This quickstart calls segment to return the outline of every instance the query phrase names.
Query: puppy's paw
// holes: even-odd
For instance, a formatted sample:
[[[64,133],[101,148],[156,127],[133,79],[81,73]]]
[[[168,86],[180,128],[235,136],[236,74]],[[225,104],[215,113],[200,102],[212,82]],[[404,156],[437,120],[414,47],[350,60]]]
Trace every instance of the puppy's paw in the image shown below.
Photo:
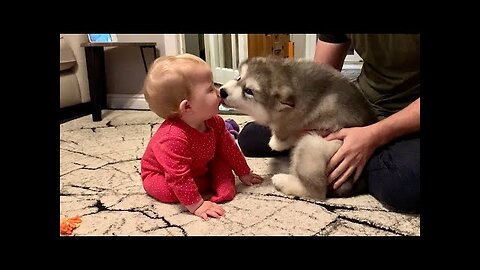
[[[289,176],[291,175],[280,173],[282,174],[277,174],[273,175],[271,179],[273,184],[276,189],[282,192],[285,187],[288,186]]]
[[[277,151],[281,151],[289,149],[292,146],[286,141],[282,141],[278,139],[274,134],[270,139],[269,143],[268,144],[271,149]]]
[[[289,174],[276,174],[271,178],[272,182],[276,189],[283,193],[287,195],[300,196],[308,196],[308,192],[304,186],[296,176]]]

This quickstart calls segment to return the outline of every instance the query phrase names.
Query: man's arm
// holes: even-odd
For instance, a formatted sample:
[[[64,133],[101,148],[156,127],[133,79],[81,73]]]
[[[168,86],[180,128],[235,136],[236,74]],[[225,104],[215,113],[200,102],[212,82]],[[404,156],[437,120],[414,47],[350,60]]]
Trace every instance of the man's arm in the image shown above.
[[[330,160],[327,166],[327,171],[329,183],[335,182],[333,188],[336,189],[342,185],[353,172],[354,174],[354,180],[358,179],[364,167],[373,153],[377,148],[386,144],[401,136],[409,134],[420,130],[420,97],[402,110],[378,122],[368,126],[358,127],[344,128],[334,133],[329,134],[325,139],[330,140],[336,139],[343,140],[343,144]]]
[[[372,125],[371,127],[377,135],[378,143],[377,147],[381,146],[388,143],[401,136],[409,134],[420,130],[420,97],[403,109],[392,115]]]
[[[328,64],[340,71],[342,69],[345,58],[350,47],[350,41],[348,40],[342,43],[332,43],[324,41],[318,39],[316,44],[316,48],[314,57],[314,61],[318,63],[323,63]]]

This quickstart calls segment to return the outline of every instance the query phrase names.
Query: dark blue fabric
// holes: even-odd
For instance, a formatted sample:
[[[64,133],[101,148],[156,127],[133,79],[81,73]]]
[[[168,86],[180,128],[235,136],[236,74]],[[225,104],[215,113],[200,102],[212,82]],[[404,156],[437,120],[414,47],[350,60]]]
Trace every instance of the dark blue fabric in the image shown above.
[[[271,132],[269,128],[265,126],[260,125],[254,122],[248,122],[242,129],[239,134],[238,139],[238,143],[244,155],[248,157],[266,157],[285,156],[289,154],[288,150],[280,152],[272,150],[268,145],[271,136]]]
[[[420,212],[420,135],[415,135],[399,139],[377,150],[366,165],[363,172],[367,178],[368,184],[368,190],[370,194],[383,203],[397,211],[408,212]],[[273,150],[268,146],[268,142],[271,136],[270,128],[259,125],[254,122],[249,122],[244,127],[239,134],[238,141],[240,147],[245,156],[250,157],[270,157],[288,155],[289,151],[278,152]]]
[[[367,164],[363,172],[367,178],[369,193],[380,201],[400,211],[413,212],[420,212],[420,135],[416,135],[397,140],[377,150]]]

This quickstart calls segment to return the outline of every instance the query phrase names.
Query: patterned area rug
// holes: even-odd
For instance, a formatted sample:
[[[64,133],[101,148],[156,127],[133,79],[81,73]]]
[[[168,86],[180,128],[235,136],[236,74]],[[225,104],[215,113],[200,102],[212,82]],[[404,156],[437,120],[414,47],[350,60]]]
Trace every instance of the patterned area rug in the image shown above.
[[[117,110],[103,110],[103,121],[93,122],[90,115],[67,122],[60,125],[60,218],[79,216],[82,221],[70,236],[113,235],[137,236],[144,235],[171,236],[196,236],[200,235],[223,236],[324,236],[333,235],[366,236],[372,235],[389,236],[420,235],[420,215],[397,213],[390,211],[384,207],[370,195],[363,195],[350,198],[335,198],[319,201],[286,196],[276,190],[272,185],[268,168],[270,158],[247,158],[247,162],[255,172],[264,176],[265,180],[262,184],[249,187],[243,185],[237,180],[238,195],[232,201],[222,205],[226,212],[224,217],[205,221],[191,214],[180,205],[160,203],[147,195],[143,189],[140,176],[140,159],[149,140],[158,127],[162,120],[149,111]],[[252,119],[244,115],[221,115],[224,119],[233,118],[241,127]]]

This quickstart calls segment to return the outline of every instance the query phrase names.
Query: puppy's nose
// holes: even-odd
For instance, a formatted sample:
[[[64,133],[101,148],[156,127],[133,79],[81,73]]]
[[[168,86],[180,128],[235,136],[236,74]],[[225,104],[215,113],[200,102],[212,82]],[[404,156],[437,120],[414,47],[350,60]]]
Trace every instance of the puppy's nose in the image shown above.
[[[227,97],[228,97],[228,93],[226,92],[224,88],[220,88],[220,96],[223,100],[224,99]]]

